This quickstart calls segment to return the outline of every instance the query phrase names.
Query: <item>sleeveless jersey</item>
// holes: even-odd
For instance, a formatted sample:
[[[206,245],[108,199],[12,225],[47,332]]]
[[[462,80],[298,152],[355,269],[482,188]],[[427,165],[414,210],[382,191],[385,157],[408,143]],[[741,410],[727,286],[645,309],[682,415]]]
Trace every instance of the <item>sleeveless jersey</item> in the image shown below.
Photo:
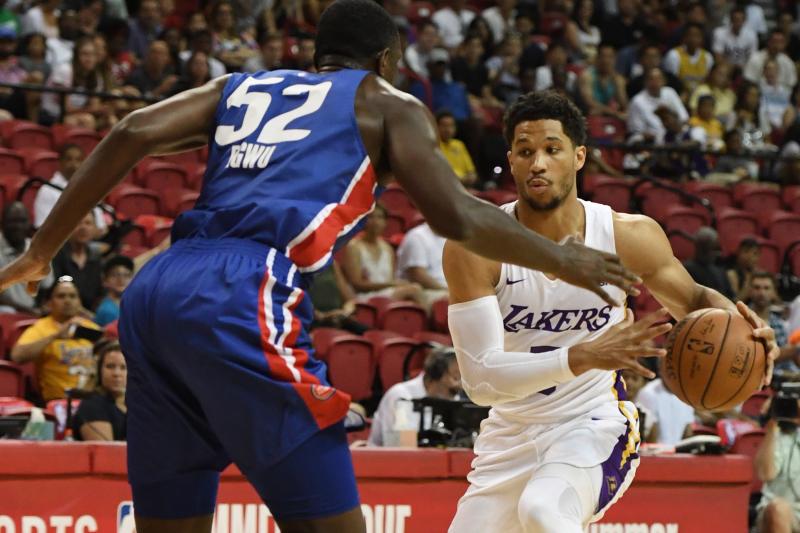
[[[625,308],[609,306],[595,294],[562,281],[548,278],[544,273],[509,264],[503,264],[496,292],[505,327],[505,350],[511,352],[532,352],[531,358],[537,353],[570,346],[597,338],[611,327],[624,319]],[[541,391],[526,398],[493,406],[493,411],[504,418],[525,423],[549,423],[558,422],[599,409],[618,414],[625,396],[624,385],[617,372],[592,369],[566,383]],[[612,253],[616,251],[611,207],[579,199],[585,210],[585,244],[589,247]],[[617,301],[624,301],[625,295],[620,288],[605,285],[605,290]],[[504,210],[513,215],[516,201],[502,206]]]
[[[677,48],[679,59],[680,57],[678,76],[690,92],[692,91],[704,81],[708,74],[711,56],[707,51],[699,48],[697,59],[693,61],[693,56],[689,54],[684,45]]]
[[[335,250],[360,229],[364,218],[373,208],[377,191],[376,175],[361,139],[354,112],[355,93],[368,71],[346,70],[319,74],[288,70],[230,75],[215,113],[213,129],[210,133],[208,162],[201,194],[194,208],[180,215],[174,224],[173,239],[198,238],[212,239],[235,238],[250,240],[275,249],[291,260],[301,273],[313,273],[327,266]]]

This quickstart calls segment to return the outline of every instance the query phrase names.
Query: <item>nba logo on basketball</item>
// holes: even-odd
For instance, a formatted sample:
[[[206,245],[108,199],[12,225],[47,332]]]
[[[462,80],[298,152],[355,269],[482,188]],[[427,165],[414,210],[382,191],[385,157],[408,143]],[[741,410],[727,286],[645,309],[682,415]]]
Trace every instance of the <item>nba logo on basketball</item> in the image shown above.
[[[133,506],[132,501],[124,501],[119,504],[117,511],[117,533],[136,533]]]

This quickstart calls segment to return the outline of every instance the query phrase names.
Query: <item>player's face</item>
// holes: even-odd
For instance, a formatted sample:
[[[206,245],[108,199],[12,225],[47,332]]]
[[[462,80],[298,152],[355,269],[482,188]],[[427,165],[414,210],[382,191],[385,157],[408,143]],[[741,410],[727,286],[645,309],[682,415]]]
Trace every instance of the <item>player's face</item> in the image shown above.
[[[558,208],[574,191],[576,172],[585,164],[586,150],[584,146],[574,147],[571,141],[564,132],[560,121],[549,119],[543,120],[523,121],[515,127],[511,150],[507,153],[512,175],[515,181],[519,198],[535,211],[548,211]]]
[[[127,378],[127,366],[122,352],[118,351],[111,351],[105,355],[101,372],[102,372],[101,381],[103,387],[113,395],[119,395],[125,393]]]

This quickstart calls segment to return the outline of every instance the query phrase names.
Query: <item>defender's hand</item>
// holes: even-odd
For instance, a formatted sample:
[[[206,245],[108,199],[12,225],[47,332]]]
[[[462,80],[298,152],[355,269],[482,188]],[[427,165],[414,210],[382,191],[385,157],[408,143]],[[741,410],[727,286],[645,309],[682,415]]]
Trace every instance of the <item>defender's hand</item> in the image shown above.
[[[642,281],[639,277],[632,273],[623,266],[618,256],[586,247],[576,237],[570,237],[560,247],[562,254],[561,266],[558,272],[553,273],[559,278],[569,283],[591,291],[603,299],[608,305],[617,306],[621,305],[625,302],[616,302],[603,290],[602,285],[608,284],[617,286],[627,294],[636,296],[640,293],[634,286]]]

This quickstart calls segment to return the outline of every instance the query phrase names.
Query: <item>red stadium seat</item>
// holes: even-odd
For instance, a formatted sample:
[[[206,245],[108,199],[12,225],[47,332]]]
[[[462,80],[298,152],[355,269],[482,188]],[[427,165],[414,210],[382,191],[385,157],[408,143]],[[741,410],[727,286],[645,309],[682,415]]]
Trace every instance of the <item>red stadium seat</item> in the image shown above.
[[[645,286],[639,286],[640,294],[635,297],[634,304],[633,306],[636,313],[636,318],[641,318],[661,308],[661,305],[649,291]]]
[[[196,191],[201,191],[203,183],[203,179],[207,168],[205,164],[201,163],[192,169],[191,170],[187,169],[188,174],[187,177],[187,185],[189,189]]]
[[[722,250],[723,255],[728,256],[736,252],[740,242],[745,237],[750,236],[754,236],[758,234],[758,220],[753,214],[735,209],[729,208],[717,214],[717,229]]]
[[[782,248],[776,243],[772,241],[758,237],[757,238],[760,249],[760,256],[758,266],[765,271],[773,273],[778,273],[781,268],[783,256],[782,255]]]
[[[130,231],[123,237],[121,242],[130,246],[143,247],[147,246],[147,236],[144,228],[140,226],[134,225]]]
[[[46,412],[56,419],[56,423],[55,440],[63,440],[68,421],[68,409],[70,416],[74,416],[82,400],[78,399],[55,399],[47,402],[46,407]]]
[[[331,343],[327,357],[328,371],[331,383],[335,387],[349,394],[354,401],[359,401],[372,397],[372,389],[376,368],[376,360],[372,343],[365,338],[353,336],[338,337]]]
[[[151,248],[159,246],[165,239],[171,236],[172,222],[159,224],[147,229],[147,246]]]
[[[54,146],[54,140],[50,129],[33,123],[23,122],[18,122],[12,126],[8,134],[6,144],[11,148],[16,149],[29,148],[34,147],[46,150],[53,150]]]
[[[408,210],[416,210],[416,207],[407,194],[401,187],[395,184],[390,184],[382,194],[379,200],[388,212],[394,214],[401,214]]]
[[[800,196],[800,185],[789,185],[783,187],[781,196],[785,207],[791,211],[800,213]]]
[[[406,222],[403,216],[396,214],[388,213],[386,216],[386,224],[383,233],[384,238],[388,239],[396,235],[405,233],[405,229]]]
[[[778,211],[770,214],[768,221],[767,234],[770,239],[778,244],[781,248],[781,257],[788,246],[793,242],[800,241],[800,213],[794,213],[783,211]]]
[[[425,222],[424,216],[416,210],[412,211],[407,211],[403,213],[404,225],[405,231],[407,232],[419,225]]]
[[[417,331],[413,336],[414,340],[418,342],[435,342],[447,346],[453,346],[452,338],[447,334],[442,333],[433,331]]]
[[[140,182],[144,188],[150,189],[162,195],[168,194],[171,191],[176,191],[188,187],[188,175],[186,170],[181,166],[170,163],[159,162],[155,162],[150,164],[141,176]]]
[[[78,128],[73,128],[66,131],[64,136],[62,145],[67,144],[74,144],[80,147],[86,156],[89,155],[101,140],[100,134],[93,130]]]
[[[31,315],[20,313],[0,313],[0,359],[4,358],[9,352],[18,337],[17,328],[16,324],[21,322],[26,324],[30,324],[37,319]]]
[[[478,192],[476,196],[496,205],[500,206],[516,200],[517,198],[517,192],[503,189],[493,189],[495,190],[490,190]]]
[[[596,180],[592,197],[592,201],[608,205],[617,212],[631,212],[630,206],[632,195],[632,191],[630,182],[624,179],[618,178],[608,178],[600,180]]]
[[[449,333],[448,317],[447,319],[449,302],[447,298],[443,298],[433,302],[431,310],[431,324],[434,331],[445,333]]]
[[[424,20],[431,18],[435,10],[435,8],[433,4],[429,2],[416,0],[411,2],[408,8],[407,15],[408,20],[411,25],[415,25]]]
[[[15,363],[8,361],[0,360],[0,395],[5,397],[9,396],[22,397],[24,394],[24,387],[23,372]]]
[[[665,221],[666,213],[673,207],[682,205],[682,198],[680,194],[671,190],[656,186],[644,186],[639,187],[636,194],[641,204],[642,212],[647,215],[662,223]]]
[[[745,194],[742,198],[740,207],[744,210],[754,214],[759,220],[762,227],[766,226],[767,220],[771,213],[782,209],[782,202],[779,194],[777,190],[755,190]]]
[[[20,174],[7,174],[5,175],[0,175],[0,192],[2,192],[2,201],[7,204],[16,200],[22,188],[29,179],[28,175]],[[29,211],[32,211],[33,201],[35,198],[35,191],[30,203]],[[32,187],[37,191],[41,184]]]
[[[414,339],[403,336],[391,331],[377,330],[365,332],[364,337],[372,342],[377,356],[378,374],[384,391],[388,390],[392,385],[403,381],[403,367],[406,357],[417,344]]]
[[[703,226],[709,226],[711,222],[710,216],[707,210],[701,207],[693,207],[678,205],[670,205],[664,211],[664,217],[663,222],[667,231],[676,230],[680,230],[692,235]]]
[[[0,397],[0,416],[12,416],[16,414],[28,414],[34,406],[33,404],[19,397],[12,397]]]
[[[168,190],[164,191],[161,197],[162,201],[162,206],[165,216],[175,217],[183,211],[193,208],[200,193],[189,189],[177,189],[175,190]]]
[[[552,39],[557,40],[561,38],[566,28],[568,18],[566,14],[559,12],[545,12],[541,14],[541,18],[539,26],[539,31],[543,34],[548,36]]]
[[[377,327],[378,319],[378,310],[374,305],[366,302],[356,302],[356,309],[353,318],[359,322],[370,328]]]
[[[317,357],[322,360],[327,360],[327,354],[331,345],[338,337],[352,335],[348,332],[337,328],[321,327],[313,329],[311,332],[312,342]]]
[[[746,455],[754,459],[757,452],[764,438],[765,433],[764,430],[754,430],[752,431],[738,435],[733,445],[730,449],[730,453]],[[760,491],[762,484],[761,480],[757,476],[753,476],[751,483],[751,493]]]
[[[742,205],[743,200],[746,196],[755,192],[778,193],[778,188],[773,184],[751,181],[746,181],[735,184],[732,189],[734,200],[738,205]]]
[[[583,175],[581,189],[584,197],[591,197],[594,192],[595,187],[596,183],[601,182],[604,180],[614,180],[619,179],[605,174],[590,174],[588,173]]]
[[[55,173],[58,169],[59,165],[59,155],[55,152],[44,150],[23,150],[20,151],[24,157],[26,173],[31,176],[43,178],[49,180]]]
[[[17,151],[4,148],[0,148],[0,175],[15,175],[24,174],[25,168],[25,161],[22,155]]]
[[[756,419],[760,417],[762,408],[767,399],[771,398],[771,393],[768,391],[758,391],[756,392],[742,404],[741,413],[747,416]]]
[[[202,151],[198,149],[195,150],[173,154],[158,156],[158,159],[170,163],[185,167],[199,164],[201,163]]]
[[[415,333],[426,329],[427,320],[427,315],[424,309],[416,304],[408,302],[393,302],[386,307],[379,315],[379,324],[381,329],[394,331],[410,337]]]
[[[732,190],[728,187],[716,184],[701,182],[703,181],[687,182],[684,186],[684,190],[699,197],[709,200],[716,214],[726,207],[733,207],[734,203]]]
[[[128,185],[123,185],[116,188],[109,196],[109,202],[116,210],[118,214],[130,219],[134,219],[141,215],[157,215],[161,212],[159,195],[154,191]]]
[[[673,253],[679,260],[686,261],[694,257],[695,249],[695,244],[693,239],[685,233],[680,231],[673,231],[668,234],[669,241],[673,251]]]

